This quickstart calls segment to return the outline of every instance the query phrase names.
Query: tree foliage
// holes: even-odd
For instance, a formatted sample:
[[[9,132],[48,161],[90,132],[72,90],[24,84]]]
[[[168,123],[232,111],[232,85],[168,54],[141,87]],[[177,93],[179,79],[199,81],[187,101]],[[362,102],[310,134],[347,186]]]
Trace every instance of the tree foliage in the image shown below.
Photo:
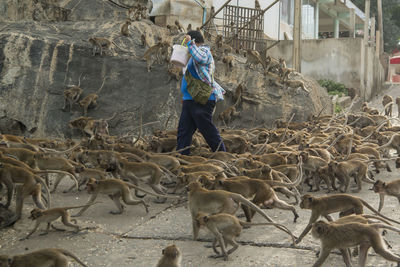
[[[393,49],[397,47],[400,39],[400,0],[382,0],[383,25],[384,35],[384,39],[385,51],[390,53]],[[376,19],[378,14],[377,9],[377,0],[371,0],[371,7],[370,14],[371,12],[371,17],[375,15]],[[355,5],[363,11],[365,10],[365,0],[351,0]],[[377,28],[379,22],[377,20]]]

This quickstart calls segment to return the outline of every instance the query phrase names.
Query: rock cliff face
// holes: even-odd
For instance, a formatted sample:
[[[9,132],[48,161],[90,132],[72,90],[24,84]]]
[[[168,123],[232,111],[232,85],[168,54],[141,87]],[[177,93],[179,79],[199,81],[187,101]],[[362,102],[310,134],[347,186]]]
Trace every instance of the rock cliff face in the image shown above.
[[[155,44],[158,36],[173,43],[178,42],[179,36],[170,36],[167,29],[156,26],[149,20],[133,22],[130,28],[130,37],[121,36],[119,29],[127,16],[127,10],[119,6],[130,6],[136,1],[61,0],[13,0],[0,3],[0,75],[0,132],[5,133],[23,134],[37,136],[69,137],[79,133],[68,128],[67,122],[82,115],[82,109],[76,105],[71,113],[62,111],[64,102],[63,93],[67,85],[77,85],[79,77],[82,73],[81,87],[84,91],[83,96],[97,91],[106,76],[105,83],[98,100],[99,108],[89,110],[88,116],[96,118],[113,118],[109,121],[111,134],[119,134],[135,131],[139,125],[140,113],[144,123],[155,122],[146,129],[163,128],[167,120],[169,128],[176,127],[180,112],[180,100],[179,83],[173,80],[168,83],[167,65],[155,65],[151,72],[147,72],[146,62],[141,60],[146,48],[141,47],[140,35],[145,34],[150,46]],[[227,91],[227,100],[217,105],[216,115],[231,104],[231,93],[241,81],[245,84],[247,89],[244,99],[239,107],[240,116],[231,123],[236,126],[249,127],[264,124],[270,127],[276,118],[289,118],[294,111],[296,120],[303,120],[325,107],[324,113],[332,113],[332,106],[330,100],[324,89],[311,79],[303,78],[311,93],[307,95],[300,91],[271,86],[260,70],[250,70],[244,65],[245,58],[238,57],[232,72],[226,74],[222,61],[217,63],[217,71],[215,77]],[[92,56],[92,49],[88,41],[91,36],[105,37],[113,41],[116,45],[114,53],[110,52],[102,56]]]

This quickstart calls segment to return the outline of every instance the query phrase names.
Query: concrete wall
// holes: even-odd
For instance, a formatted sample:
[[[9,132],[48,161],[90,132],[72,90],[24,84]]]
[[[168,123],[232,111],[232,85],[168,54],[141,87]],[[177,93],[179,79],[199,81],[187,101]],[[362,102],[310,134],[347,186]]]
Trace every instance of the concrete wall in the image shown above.
[[[364,87],[364,77],[365,67],[363,55],[364,47],[362,38],[346,38],[332,39],[308,40],[302,41],[302,73],[316,79],[328,79],[343,83],[348,87],[352,87],[360,90],[360,96],[365,99],[369,99],[380,91],[384,80],[384,72],[383,68],[374,54],[374,48],[368,47],[368,68],[366,71],[367,83]],[[288,66],[292,66],[292,41],[282,41],[277,45],[269,50],[267,54],[277,58],[284,58]],[[267,46],[273,43],[268,41]]]

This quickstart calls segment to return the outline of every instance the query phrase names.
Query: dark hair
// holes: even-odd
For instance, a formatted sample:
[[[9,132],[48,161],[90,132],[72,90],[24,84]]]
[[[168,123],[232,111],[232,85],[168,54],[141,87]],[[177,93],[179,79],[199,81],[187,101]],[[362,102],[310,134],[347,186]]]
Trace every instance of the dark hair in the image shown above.
[[[187,33],[187,35],[191,36],[192,41],[194,39],[195,39],[195,43],[200,44],[204,43],[204,39],[203,36],[200,31],[192,30]]]

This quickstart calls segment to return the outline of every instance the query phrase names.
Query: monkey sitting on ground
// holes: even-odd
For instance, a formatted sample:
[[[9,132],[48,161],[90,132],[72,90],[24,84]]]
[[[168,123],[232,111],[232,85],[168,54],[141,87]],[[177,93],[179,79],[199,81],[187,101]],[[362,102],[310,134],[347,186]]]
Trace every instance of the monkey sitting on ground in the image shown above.
[[[72,258],[82,266],[87,267],[79,258],[72,253],[67,250],[58,248],[48,248],[39,250],[26,254],[10,256],[8,255],[0,255],[0,266],[5,267],[14,267],[41,266],[45,266],[68,267],[69,265],[67,256]]]
[[[400,229],[378,223],[371,224],[353,223],[338,224],[334,222],[330,223],[322,221],[315,222],[312,227],[312,233],[313,237],[321,240],[321,252],[318,259],[314,264],[313,267],[322,266],[332,249],[338,248],[339,249],[344,249],[360,245],[359,266],[365,266],[368,251],[371,246],[373,247],[375,252],[385,258],[386,260],[393,261],[400,263],[400,258],[386,249],[383,239],[379,232],[379,229],[383,228],[392,230],[400,233]],[[345,264],[348,266],[352,266],[347,255],[348,263]]]
[[[330,214],[336,212],[340,212],[340,216],[350,215],[354,213],[357,214],[362,214],[364,205],[366,207],[378,215],[389,221],[394,222],[400,224],[400,222],[391,219],[385,216],[373,208],[369,203],[358,197],[346,194],[336,194],[327,196],[319,197],[314,197],[308,194],[302,196],[302,199],[300,204],[300,208],[305,209],[311,209],[312,213],[308,224],[299,237],[295,243],[299,243],[310,230],[314,222],[321,216],[325,217],[328,221],[332,221]]]
[[[234,61],[234,57],[230,55],[225,55],[222,59],[223,64],[224,62],[225,70],[225,75],[226,75],[231,72],[234,66],[233,63]]]
[[[384,108],[385,116],[393,117],[392,116],[393,99],[390,95],[385,94],[382,99],[382,104]]]
[[[79,100],[79,104],[83,109],[83,114],[85,117],[89,108],[97,108],[98,107],[97,100],[102,89],[104,85],[106,78],[105,76],[102,83],[102,84],[98,90],[94,93],[89,94],[80,101]]]
[[[121,196],[125,204],[130,205],[134,205],[143,204],[147,213],[149,205],[142,200],[133,200],[131,196],[130,188],[134,188],[146,192],[144,193],[152,194],[130,183],[117,179],[96,180],[92,178],[90,178],[87,184],[87,191],[91,196],[87,203],[77,214],[71,217],[77,217],[82,215],[84,211],[86,211],[90,205],[92,205],[96,199],[99,193],[106,194],[113,200],[118,209],[118,212],[112,211],[109,213],[114,214],[122,214],[124,207],[120,201]]]
[[[162,255],[163,255],[156,266],[157,267],[181,267],[182,255],[178,247],[174,244],[168,246],[162,250]]]
[[[214,236],[213,240],[212,245],[214,252],[218,255],[212,255],[208,257],[216,258],[223,257],[226,262],[228,259],[228,255],[234,252],[239,246],[235,239],[240,235],[242,230],[243,226],[264,225],[271,225],[284,227],[285,226],[275,223],[271,222],[267,223],[252,223],[241,221],[237,218],[231,214],[223,213],[208,215],[202,212],[199,212],[196,217],[196,221],[200,227],[206,227]],[[222,252],[221,254],[216,248],[216,243],[218,242]],[[229,245],[234,246],[230,250],[226,251],[226,246]]]
[[[387,183],[380,180],[378,180],[374,183],[373,188],[372,188],[374,192],[379,194],[380,198],[380,201],[378,210],[379,212],[383,208],[385,195],[392,196],[396,197],[400,204],[400,179],[397,179]]]
[[[42,222],[47,223],[47,228],[45,234],[49,232],[51,226],[54,230],[64,231],[64,229],[60,229],[52,225],[52,221],[54,221],[61,217],[62,222],[65,226],[74,227],[77,233],[81,228],[77,225],[71,223],[70,215],[68,211],[69,209],[73,209],[85,207],[89,205],[80,205],[82,206],[62,207],[54,208],[46,210],[41,210],[43,209],[36,208],[31,211],[31,215],[27,218],[35,220],[35,225],[31,232],[24,238],[19,240],[24,240],[29,238],[37,229]],[[93,203],[88,206],[97,204]],[[75,224],[77,220],[73,220]]]

